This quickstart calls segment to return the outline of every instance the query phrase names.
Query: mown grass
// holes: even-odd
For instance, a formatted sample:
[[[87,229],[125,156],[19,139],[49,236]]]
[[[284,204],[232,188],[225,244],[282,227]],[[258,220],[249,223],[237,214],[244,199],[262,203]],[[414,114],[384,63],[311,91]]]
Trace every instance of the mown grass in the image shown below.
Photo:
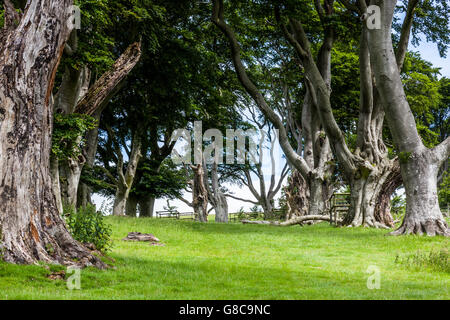
[[[441,237],[419,237],[415,236],[393,237],[385,236],[386,231],[360,228],[334,228],[325,223],[312,226],[277,227],[273,226],[232,224],[224,225],[211,222],[204,224],[194,222],[162,219],[141,219],[108,217],[108,222],[113,225],[114,245],[110,256],[116,259],[115,268],[105,271],[88,268],[81,272],[81,290],[68,290],[63,280],[50,280],[45,276],[50,272],[41,266],[17,266],[0,262],[0,299],[7,299],[449,299],[448,289],[450,274],[427,267],[413,269],[395,262],[397,255],[408,255],[418,250],[427,251],[448,246],[448,240]],[[121,238],[131,231],[154,233],[166,246],[162,247],[150,246],[146,243],[122,242]],[[367,269],[371,264],[380,268],[381,288],[372,290],[367,289]]]

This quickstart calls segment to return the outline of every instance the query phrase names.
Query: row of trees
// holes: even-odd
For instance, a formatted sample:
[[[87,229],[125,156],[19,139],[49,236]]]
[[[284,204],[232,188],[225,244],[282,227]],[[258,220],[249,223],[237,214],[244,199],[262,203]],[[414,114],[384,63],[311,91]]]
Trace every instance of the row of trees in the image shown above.
[[[94,192],[114,198],[113,215],[152,217],[155,199],[160,197],[177,198],[191,206],[200,221],[207,221],[208,212],[214,208],[217,222],[227,222],[229,197],[260,205],[269,218],[274,208],[274,200],[289,172],[288,185],[285,189],[289,211],[289,224],[310,219],[324,219],[332,192],[345,183],[351,189],[351,210],[342,223],[353,226],[394,227],[390,211],[390,196],[402,184],[405,188],[407,207],[403,224],[394,234],[420,233],[450,235],[439,207],[437,186],[446,187],[446,165],[450,151],[448,123],[450,80],[438,77],[438,70],[408,49],[409,42],[417,43],[422,35],[435,42],[444,56],[449,42],[448,29],[449,8],[445,1],[332,1],[211,1],[107,0],[74,2],[81,8],[81,30],[71,29],[71,0],[41,0],[19,1],[4,0],[0,37],[0,248],[4,260],[29,264],[35,261],[70,263],[73,259],[102,267],[102,263],[69,235],[60,216],[64,205],[76,207],[87,206]],[[213,163],[175,165],[169,158],[177,146],[171,135],[178,128],[192,129],[197,121],[202,121],[202,129],[258,129],[266,132],[267,140],[259,145],[261,154],[263,147],[273,148],[277,136],[288,163],[278,175],[269,175],[269,186],[261,165],[224,165]],[[377,5],[381,10],[381,29],[371,29],[366,26],[368,5]],[[244,199],[224,187],[226,182],[248,187],[255,199]],[[192,199],[186,200],[182,194],[192,192]]]

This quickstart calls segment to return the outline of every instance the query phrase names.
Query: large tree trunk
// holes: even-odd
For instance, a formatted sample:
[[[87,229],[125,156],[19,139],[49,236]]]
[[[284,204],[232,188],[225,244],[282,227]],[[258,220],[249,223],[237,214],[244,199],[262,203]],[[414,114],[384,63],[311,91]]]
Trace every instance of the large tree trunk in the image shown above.
[[[391,197],[396,190],[401,186],[403,182],[401,174],[400,166],[398,160],[393,163],[390,173],[382,185],[376,201],[375,212],[375,220],[389,227],[394,227],[394,221],[390,211],[391,207]]]
[[[137,211],[138,199],[137,197],[133,195],[129,195],[128,199],[126,203],[126,215],[130,217],[137,217]]]
[[[8,262],[17,263],[33,263],[39,262],[104,266],[102,262],[71,237],[57,209],[49,170],[53,109],[52,94],[53,82],[64,45],[69,33],[66,22],[68,18],[67,10],[73,1],[68,0],[59,0],[49,1],[37,0],[29,1],[23,17],[19,17],[9,0],[5,0],[5,27],[0,32],[0,208],[1,251],[3,259]]]
[[[136,173],[139,161],[142,156],[141,150],[142,148],[142,140],[141,135],[142,133],[139,127],[135,133],[134,132],[130,157],[127,165],[125,173],[123,172],[124,166],[122,152],[116,141],[112,143],[115,145],[117,156],[119,160],[117,166],[117,175],[118,173],[117,185],[114,204],[113,205],[113,214],[118,216],[125,215],[126,211],[126,203],[128,199],[133,183]],[[110,129],[109,131],[112,139],[114,139]]]
[[[402,175],[406,192],[406,214],[402,226],[391,234],[420,234],[425,233],[429,235],[450,235],[447,224],[439,208],[437,193],[437,177],[439,168],[444,161],[448,159],[450,152],[450,137],[433,149],[427,149],[423,144],[417,130],[415,120],[405,94],[392,44],[391,29],[394,12],[397,1],[374,1],[370,2],[379,6],[381,10],[381,29],[367,30],[371,62],[373,67],[378,89],[385,109],[388,122],[399,157]]]
[[[431,236],[440,235],[450,236],[450,231],[446,222],[441,212],[438,201],[437,190],[437,174],[439,168],[433,160],[428,149],[420,153],[412,153],[408,159],[401,163],[402,176],[403,176],[406,195],[406,213],[401,227],[392,233],[393,235],[406,234],[426,234]]]
[[[118,187],[117,187],[114,200],[113,207],[113,215],[116,216],[122,216],[126,214],[126,205],[129,194],[129,190],[126,185],[122,185]]]
[[[96,152],[97,152],[99,123],[102,111],[103,110],[99,109],[93,114],[93,118],[97,120],[97,126],[93,129],[89,130],[86,136],[84,149],[83,153],[85,156],[85,168],[92,168],[94,164]],[[80,179],[80,183],[78,187],[77,203],[77,207],[85,207],[89,204],[92,204],[91,195],[92,191],[91,188]]]
[[[215,213],[215,222],[222,223],[228,223],[228,205],[227,200],[225,195],[220,192],[221,193],[216,196],[216,203],[214,207]]]
[[[288,179],[288,185],[284,189],[286,197],[287,213],[287,221],[295,217],[303,216],[308,214],[309,202],[309,188],[305,180],[300,173],[295,169]]]
[[[397,159],[391,160],[383,159],[379,164],[371,168],[363,167],[358,170],[350,181],[351,192],[350,201],[350,209],[348,213],[344,218],[343,224],[353,226],[363,226],[381,228],[390,228],[394,227],[393,219],[390,213],[390,197],[397,188],[400,187],[402,182],[399,163]]]
[[[147,197],[143,197],[139,202],[139,213],[140,211],[139,217],[149,217],[153,218],[154,214],[154,211],[155,197],[149,196]]]
[[[332,193],[332,188],[330,184],[329,180],[323,177],[313,176],[310,181],[309,186],[310,191],[309,192],[310,196],[309,197],[309,206],[308,215],[321,215],[328,214],[329,209],[330,205],[330,200]]]
[[[52,184],[52,189],[55,196],[55,201],[57,209],[60,214],[63,214],[63,209],[64,211],[61,192],[60,178],[59,173],[59,162],[56,156],[52,155],[51,154],[50,163],[50,172]]]
[[[204,176],[204,170],[203,165],[199,164],[197,165],[191,165],[194,175],[192,185],[192,190],[193,200],[192,202],[194,211],[197,221],[203,222],[207,222],[208,213],[207,209],[208,205],[208,193],[205,185]]]
[[[204,175],[204,179],[205,187],[207,191],[210,202],[214,208],[215,212],[215,222],[222,223],[228,223],[228,205],[227,200],[225,195],[220,188],[219,181],[218,168],[217,161],[212,164],[211,177],[211,188],[209,188],[209,181],[207,171],[207,167],[205,161],[203,161],[203,166],[205,170]]]
[[[84,157],[82,155],[77,159],[71,158],[61,161],[59,167],[62,202],[65,205],[76,208],[77,206],[77,202],[78,188],[80,181],[82,170],[85,163]]]

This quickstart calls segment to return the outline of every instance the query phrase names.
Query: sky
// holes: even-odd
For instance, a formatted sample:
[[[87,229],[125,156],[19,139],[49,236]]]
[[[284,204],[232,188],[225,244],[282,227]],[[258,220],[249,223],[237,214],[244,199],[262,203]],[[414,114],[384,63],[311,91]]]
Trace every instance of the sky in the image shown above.
[[[441,76],[450,78],[450,51],[447,58],[441,58],[437,49],[436,44],[422,41],[418,47],[414,47],[410,44],[409,50],[418,51],[424,59],[431,62],[433,66],[441,68]],[[225,186],[234,194],[239,197],[248,199],[255,200],[247,187],[240,188],[234,185],[226,184]],[[237,212],[242,207],[248,211],[254,204],[239,201],[228,197],[229,212]],[[179,212],[192,212],[192,209],[183,202],[179,200],[171,200],[170,205],[176,207]],[[157,199],[155,203],[155,211],[160,211],[164,210],[164,206],[167,206],[167,199]],[[93,200],[99,209],[101,205],[106,199],[98,195],[94,195]],[[284,166],[285,161],[284,159],[276,164],[277,169]],[[187,193],[183,197],[192,202],[192,195]],[[282,150],[277,148],[276,154],[277,153],[281,154],[277,159],[281,159]],[[254,184],[258,191],[258,180],[255,179]],[[280,191],[275,198],[278,199],[281,193]],[[268,176],[266,180],[266,185],[269,185]],[[270,168],[266,168],[266,170],[270,172]],[[276,202],[276,206],[278,206],[278,202]],[[286,181],[284,183],[285,186]]]

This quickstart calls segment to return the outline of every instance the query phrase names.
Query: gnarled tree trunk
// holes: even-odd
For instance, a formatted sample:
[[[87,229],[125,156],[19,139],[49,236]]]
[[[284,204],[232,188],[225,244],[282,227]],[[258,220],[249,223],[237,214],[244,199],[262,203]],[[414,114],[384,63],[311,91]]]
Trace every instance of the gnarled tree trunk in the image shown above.
[[[381,200],[390,202],[390,197],[401,181],[396,180],[395,187],[387,188],[388,179],[396,173],[391,165],[384,166],[379,165],[380,170],[375,169],[371,171],[363,168],[358,171],[355,178],[351,182],[351,208],[349,213],[344,220],[344,224],[354,226],[364,226],[380,228],[388,228],[393,227],[393,220],[390,214],[390,207],[384,203],[380,203]],[[397,173],[401,172],[397,166]]]
[[[407,234],[426,234],[430,236],[439,235],[450,236],[450,231],[446,222],[442,214],[439,206],[437,188],[437,175],[439,168],[433,155],[429,150],[425,149],[420,152],[414,152],[409,155],[408,159],[404,159],[401,163],[401,168],[406,195],[406,213],[402,224],[399,229],[393,232],[392,235]]]
[[[40,261],[51,263],[74,264],[104,266],[102,262],[71,237],[57,209],[49,169],[53,111],[52,91],[55,75],[65,42],[69,34],[67,23],[68,16],[67,12],[72,0],[57,0],[51,1],[35,0],[29,1],[22,17],[17,14],[9,0],[5,0],[5,27],[0,32],[0,197],[0,244],[3,260],[14,263],[33,263]]]
[[[203,222],[207,222],[208,210],[207,211],[208,203],[208,194],[207,190],[205,186],[204,175],[204,170],[202,164],[196,165],[191,165],[194,175],[192,183],[192,191],[193,199],[192,203],[194,211],[197,221]]]
[[[417,234],[425,233],[430,236],[439,235],[450,236],[450,231],[439,207],[437,193],[437,177],[439,168],[448,158],[450,154],[450,137],[433,149],[426,148],[423,144],[416,127],[416,123],[405,94],[392,44],[391,31],[392,21],[397,1],[388,1],[372,0],[371,3],[379,6],[381,13],[381,29],[367,30],[371,62],[386,115],[396,148],[399,153],[400,166],[406,193],[406,214],[401,227],[391,234],[395,235],[412,233]]]
[[[284,188],[284,192],[286,196],[287,214],[287,220],[291,219],[295,217],[307,215],[309,206],[309,189],[307,184],[305,180],[300,173],[295,169],[291,175],[288,179],[288,185]]]

